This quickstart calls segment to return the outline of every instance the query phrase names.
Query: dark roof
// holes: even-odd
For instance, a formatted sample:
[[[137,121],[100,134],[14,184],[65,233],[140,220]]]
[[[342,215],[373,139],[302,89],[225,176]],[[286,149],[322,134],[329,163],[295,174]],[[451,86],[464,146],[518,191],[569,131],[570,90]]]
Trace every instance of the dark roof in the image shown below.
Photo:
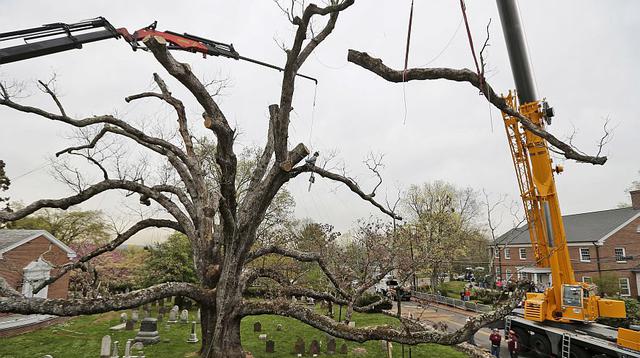
[[[42,234],[46,231],[40,230],[22,230],[4,229],[0,231],[0,250],[4,249],[13,245],[23,240],[33,236],[37,234]]]
[[[562,216],[567,240],[567,242],[589,242],[598,241],[635,216],[640,214],[640,210],[635,210],[630,207],[623,208]],[[512,229],[497,238],[496,241],[501,244],[531,244],[528,231],[528,224],[521,227]]]

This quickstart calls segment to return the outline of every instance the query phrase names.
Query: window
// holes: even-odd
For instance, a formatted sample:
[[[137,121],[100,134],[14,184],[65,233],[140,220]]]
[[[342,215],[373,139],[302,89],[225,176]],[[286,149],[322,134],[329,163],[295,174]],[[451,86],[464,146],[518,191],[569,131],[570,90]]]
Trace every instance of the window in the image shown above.
[[[592,280],[592,278],[588,276],[583,276],[582,278],[582,282],[587,283],[593,283]]]
[[[526,260],[527,256],[526,253],[526,249],[524,248],[520,248],[519,251],[519,258],[522,260]]]
[[[625,263],[626,261],[626,257],[625,248],[615,248],[614,251],[616,262],[621,263]]]
[[[580,260],[582,262],[590,262],[591,257],[590,256],[590,252],[589,248],[579,248]]]
[[[510,257],[510,248],[505,248],[503,249],[504,253],[504,258],[506,259],[510,259],[511,255]]]
[[[501,277],[501,267],[496,267],[496,275],[497,277]]]
[[[508,280],[512,279],[511,278],[511,271],[510,269],[506,269],[505,272],[506,276],[505,274],[505,279]]]
[[[629,279],[625,277],[626,278],[619,278],[620,294],[622,296],[630,296],[630,290]]]
[[[499,248],[497,247],[495,248],[494,249],[494,256],[495,258],[499,258],[500,253],[499,252]]]

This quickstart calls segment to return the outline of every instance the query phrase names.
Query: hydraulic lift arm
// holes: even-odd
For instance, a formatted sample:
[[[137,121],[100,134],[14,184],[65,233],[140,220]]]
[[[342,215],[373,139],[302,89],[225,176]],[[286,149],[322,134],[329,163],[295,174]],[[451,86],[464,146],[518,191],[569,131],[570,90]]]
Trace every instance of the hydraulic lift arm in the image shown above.
[[[24,44],[4,48],[0,48],[0,64],[9,63],[46,55],[69,50],[82,48],[84,44],[113,38],[117,39],[122,38],[129,43],[133,50],[148,50],[140,42],[148,36],[157,36],[166,40],[168,49],[199,53],[203,55],[220,56],[249,62],[281,71],[285,69],[274,65],[240,55],[234,48],[232,44],[227,44],[185,33],[181,34],[170,31],[156,31],[156,22],[131,34],[126,28],[116,28],[102,16],[94,19],[71,24],[59,23],[46,24],[41,26],[22,30],[0,33],[0,42],[19,39],[24,40]],[[301,74],[296,75],[311,80],[317,84],[317,79]]]

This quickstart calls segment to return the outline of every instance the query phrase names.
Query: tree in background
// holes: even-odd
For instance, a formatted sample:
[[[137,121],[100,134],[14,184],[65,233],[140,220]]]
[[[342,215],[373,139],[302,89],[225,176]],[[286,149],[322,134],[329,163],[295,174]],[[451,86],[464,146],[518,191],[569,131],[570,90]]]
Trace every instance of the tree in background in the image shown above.
[[[195,269],[192,253],[192,248],[189,240],[183,233],[175,232],[165,241],[148,247],[148,256],[144,261],[142,269],[139,273],[138,279],[142,287],[148,287],[157,284],[169,282],[181,282],[196,283],[198,280]]]
[[[44,230],[50,233],[59,240],[68,245],[80,244],[84,243],[103,244],[109,241],[111,237],[111,230],[101,211],[66,210],[54,209],[42,209],[36,213],[15,221],[8,223],[6,228],[13,229],[21,229]],[[21,205],[14,205],[16,210],[22,209]]]
[[[402,200],[402,204],[408,220],[403,227],[403,233],[411,238],[413,255],[420,257],[424,270],[431,276],[431,286],[435,288],[440,282],[444,274],[449,274],[456,263],[461,262],[472,253],[476,253],[478,249],[486,251],[487,243],[480,227],[477,223],[480,213],[477,193],[470,188],[460,189],[449,183],[441,181],[423,183],[422,185],[412,185],[407,191]]]

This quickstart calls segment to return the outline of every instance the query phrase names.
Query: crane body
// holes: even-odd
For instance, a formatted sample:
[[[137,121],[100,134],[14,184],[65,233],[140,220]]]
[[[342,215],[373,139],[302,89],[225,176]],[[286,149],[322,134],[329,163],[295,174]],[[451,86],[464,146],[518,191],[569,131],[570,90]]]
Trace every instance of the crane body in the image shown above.
[[[542,293],[527,293],[524,305],[523,318],[528,321],[544,323],[551,322],[562,324],[579,322],[588,323],[596,321],[599,317],[626,318],[624,301],[601,298],[597,294],[597,287],[592,284],[576,281],[569,253],[555,182],[554,175],[563,172],[562,166],[552,167],[552,159],[545,139],[523,129],[516,118],[503,113],[505,128],[528,226],[530,238],[537,266],[551,268],[551,285]],[[543,128],[551,123],[553,111],[545,101],[540,101],[536,93],[517,5],[515,0],[497,0],[500,17],[518,97],[510,92],[505,98],[508,104],[535,124]],[[639,350],[640,332],[621,328],[617,333],[617,342],[620,346]],[[541,339],[539,335],[526,338],[537,338],[539,353],[543,354],[547,345]],[[526,329],[534,332],[545,326],[541,324],[534,329],[528,324]],[[529,334],[523,329],[520,334]]]

